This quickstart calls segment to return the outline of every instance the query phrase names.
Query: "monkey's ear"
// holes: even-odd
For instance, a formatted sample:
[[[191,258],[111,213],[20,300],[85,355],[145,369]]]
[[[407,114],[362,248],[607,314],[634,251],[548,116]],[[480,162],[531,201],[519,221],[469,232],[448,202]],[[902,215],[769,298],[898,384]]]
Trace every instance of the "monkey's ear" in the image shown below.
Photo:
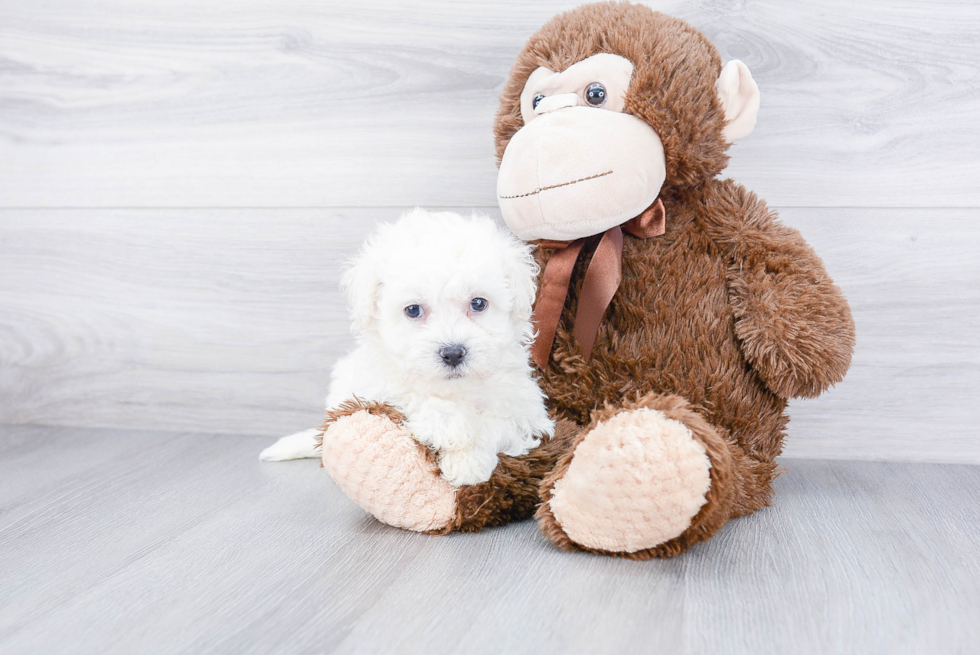
[[[370,245],[349,263],[341,278],[341,287],[346,294],[352,321],[352,329],[355,334],[360,334],[369,328],[374,321],[381,281],[376,271],[376,264],[372,249]]]
[[[716,88],[725,114],[726,124],[723,130],[723,138],[729,143],[748,136],[752,131],[756,123],[760,102],[760,92],[747,66],[739,60],[731,60],[724,66],[716,83]]]

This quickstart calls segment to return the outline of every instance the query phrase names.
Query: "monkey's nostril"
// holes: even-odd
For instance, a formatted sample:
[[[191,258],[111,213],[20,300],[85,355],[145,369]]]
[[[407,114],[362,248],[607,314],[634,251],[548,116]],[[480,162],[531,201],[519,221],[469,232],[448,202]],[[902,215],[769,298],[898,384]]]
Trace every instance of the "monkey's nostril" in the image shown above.
[[[453,344],[455,345],[443,346],[438,352],[444,363],[448,366],[454,368],[461,364],[466,354],[466,350],[462,346]]]

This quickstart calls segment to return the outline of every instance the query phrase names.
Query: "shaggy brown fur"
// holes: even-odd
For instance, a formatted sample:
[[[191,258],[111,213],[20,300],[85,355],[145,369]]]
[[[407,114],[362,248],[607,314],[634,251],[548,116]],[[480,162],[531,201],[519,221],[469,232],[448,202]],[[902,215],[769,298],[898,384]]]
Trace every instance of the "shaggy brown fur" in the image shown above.
[[[543,533],[562,548],[588,550],[573,542],[555,519],[549,504],[554,484],[567,473],[577,447],[598,423],[622,411],[648,407],[684,424],[705,449],[711,465],[708,497],[686,531],[671,541],[634,553],[592,551],[638,559],[673,556],[712,536],[726,521],[768,505],[788,417],[784,413],[789,397],[814,397],[843,378],[849,366],[854,345],[854,324],[846,301],[800,233],[786,226],[757,197],[732,181],[715,179],[728,162],[722,131],[725,119],[714,86],[722,65],[714,46],[690,25],[639,5],[600,2],[558,16],[533,35],[519,55],[503,93],[495,127],[498,159],[515,133],[522,127],[519,98],[529,74],[541,65],[558,71],[600,52],[624,56],[635,66],[624,110],[652,125],[666,149],[667,177],[660,195],[668,215],[665,235],[644,240],[625,236],[622,259],[622,282],[600,326],[590,361],[586,362],[571,330],[585,271],[601,235],[588,239],[577,262],[542,385],[559,425],[555,437],[522,458],[504,457],[490,481],[457,491],[457,517],[448,530],[472,531],[528,517],[540,499],[537,515]],[[388,406],[351,402],[333,414],[342,415],[364,408],[402,423],[402,415]],[[538,253],[542,266],[555,251],[541,247]]]
[[[846,300],[797,231],[783,225],[756,196],[733,182],[713,179],[728,164],[722,132],[724,116],[714,88],[722,63],[713,45],[688,24],[638,5],[600,2],[558,16],[531,37],[514,66],[502,96],[495,129],[498,159],[521,124],[519,97],[529,74],[541,65],[559,71],[589,56],[606,52],[627,57],[635,67],[624,111],[645,120],[659,133],[666,152],[667,176],[661,195],[668,216],[666,235],[646,240],[625,237],[622,282],[603,320],[590,361],[586,363],[570,331],[584,274],[601,234],[589,240],[577,265],[543,386],[557,415],[590,428],[614,413],[637,407],[653,407],[684,423],[705,447],[711,462],[711,485],[707,501],[686,532],[670,542],[636,553],[608,553],[636,558],[674,555],[715,533],[727,520],[768,505],[787,418],[784,411],[789,397],[813,397],[842,379],[849,366],[854,344],[854,326]],[[586,428],[544,481],[538,518],[545,534],[560,547],[577,548],[556,522],[547,503],[554,485],[567,471],[577,444],[589,434]],[[555,251],[542,249],[538,256],[542,266]]]
[[[477,532],[486,527],[498,526],[532,517],[540,502],[539,489],[542,480],[554,467],[558,457],[569,450],[580,428],[570,421],[559,421],[556,426],[555,435],[525,456],[519,457],[500,456],[500,461],[490,480],[482,484],[461,487],[457,493],[457,518],[452,528],[464,532]]]
[[[543,480],[541,486],[541,498],[545,501],[539,508],[535,516],[543,533],[555,544],[567,550],[579,550],[634,559],[648,559],[652,557],[667,557],[679,554],[695,543],[708,539],[731,517],[748,513],[770,502],[771,488],[767,485],[759,485],[757,481],[773,479],[775,465],[750,461],[728,438],[723,436],[680,396],[649,394],[636,400],[622,403],[618,408],[608,405],[594,412],[592,420],[587,428],[578,432],[568,451],[562,454],[554,468]],[[684,423],[703,446],[712,463],[707,501],[693,520],[691,528],[678,537],[656,547],[635,552],[611,552],[584,547],[569,539],[551,512],[549,503],[555,483],[564,476],[573,459],[575,448],[596,425],[620,412],[639,408],[647,408],[661,411],[669,418]],[[740,474],[748,469],[754,474],[746,478]],[[742,462],[733,462],[733,458],[741,458]]]
[[[431,531],[432,534],[445,534],[455,530],[463,532],[478,532],[484,528],[498,526],[532,517],[539,504],[539,488],[541,481],[554,467],[559,456],[569,451],[571,444],[580,428],[570,421],[558,420],[553,438],[543,438],[542,444],[523,457],[500,456],[500,461],[490,480],[477,485],[461,487],[456,493],[456,516],[454,521],[443,529]],[[323,435],[335,421],[361,411],[387,418],[397,425],[402,425],[406,420],[404,415],[392,406],[372,401],[364,401],[354,398],[327,412],[316,445],[322,445]],[[419,453],[430,462],[436,462],[436,452],[418,443]]]

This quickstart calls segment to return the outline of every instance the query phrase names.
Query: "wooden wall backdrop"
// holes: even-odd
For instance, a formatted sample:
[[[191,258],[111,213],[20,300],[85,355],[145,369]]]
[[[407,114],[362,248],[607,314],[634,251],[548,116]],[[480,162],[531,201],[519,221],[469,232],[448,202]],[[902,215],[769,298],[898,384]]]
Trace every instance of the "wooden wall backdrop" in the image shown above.
[[[524,40],[549,17],[575,3],[535,2],[252,0],[0,0],[0,422],[149,428],[275,435],[317,423],[331,363],[350,345],[344,308],[336,289],[339,264],[374,224],[414,205],[495,212],[491,123],[506,73]],[[860,342],[847,381],[818,400],[794,403],[787,453],[796,456],[980,463],[980,9],[975,1],[737,1],[649,3],[692,22],[717,44],[723,57],[746,61],[760,85],[764,98],[756,133],[733,148],[728,175],[756,191],[811,241],[853,303]]]

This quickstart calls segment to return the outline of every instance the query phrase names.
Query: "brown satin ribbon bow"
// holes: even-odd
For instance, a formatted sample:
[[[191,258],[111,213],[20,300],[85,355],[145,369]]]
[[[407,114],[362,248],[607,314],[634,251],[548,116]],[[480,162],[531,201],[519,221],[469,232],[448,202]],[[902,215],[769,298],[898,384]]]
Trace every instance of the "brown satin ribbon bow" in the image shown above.
[[[637,238],[644,239],[665,234],[665,209],[659,197],[648,209],[638,216],[605,232],[596,249],[585,275],[572,333],[580,346],[585,360],[589,361],[602,317],[621,283],[622,268],[623,230]],[[542,371],[546,370],[559,322],[567,295],[573,269],[587,237],[571,241],[538,240],[539,248],[557,249],[545,266],[540,292],[534,310],[532,320],[539,334],[531,348],[531,357]]]

